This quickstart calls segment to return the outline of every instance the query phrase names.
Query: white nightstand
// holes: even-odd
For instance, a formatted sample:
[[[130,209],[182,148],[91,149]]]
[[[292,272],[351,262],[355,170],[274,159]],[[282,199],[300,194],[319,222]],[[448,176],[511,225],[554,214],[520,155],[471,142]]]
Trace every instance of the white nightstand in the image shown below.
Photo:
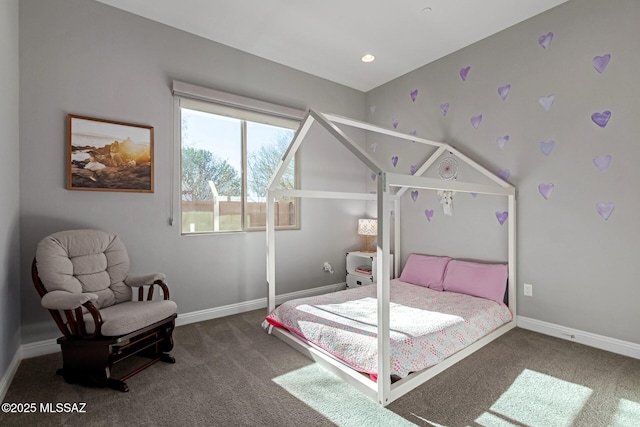
[[[367,252],[355,251],[346,253],[346,275],[347,289],[376,283],[377,279],[377,252]],[[390,278],[393,278],[393,253],[390,256]]]

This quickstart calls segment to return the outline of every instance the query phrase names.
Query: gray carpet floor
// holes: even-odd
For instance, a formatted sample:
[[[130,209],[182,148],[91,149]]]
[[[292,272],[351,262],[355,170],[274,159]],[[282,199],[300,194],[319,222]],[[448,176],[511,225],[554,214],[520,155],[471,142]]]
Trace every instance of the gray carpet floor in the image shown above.
[[[287,390],[291,373],[303,373],[314,367],[312,362],[274,336],[267,335],[260,326],[266,310],[260,310],[180,327],[174,331],[176,365],[158,363],[127,381],[131,392],[123,393],[111,390],[66,384],[55,372],[61,365],[61,354],[52,354],[22,361],[4,400],[13,403],[86,403],[86,413],[64,413],[0,414],[0,426],[68,425],[97,426],[131,425],[142,426],[351,426],[412,424],[423,426],[528,426],[533,427],[572,426],[640,426],[640,361],[517,328],[472,355],[368,418],[363,412],[371,413],[371,407],[358,398],[359,393],[346,392],[336,401],[335,388],[326,388],[333,396],[323,395],[319,383],[333,382],[331,374],[316,370],[298,380],[297,387]],[[349,386],[336,379],[333,385],[343,391]]]

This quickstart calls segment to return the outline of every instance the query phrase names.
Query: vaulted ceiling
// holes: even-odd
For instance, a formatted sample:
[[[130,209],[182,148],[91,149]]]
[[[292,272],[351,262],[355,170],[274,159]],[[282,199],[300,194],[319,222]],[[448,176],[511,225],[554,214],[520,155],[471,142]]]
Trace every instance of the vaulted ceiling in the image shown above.
[[[568,0],[398,0],[394,1],[372,0],[324,0],[320,1],[266,0],[96,0],[101,2],[261,57],[329,80],[365,92],[429,63],[563,3]],[[366,54],[375,55],[375,61],[368,63],[361,62],[361,57]]]

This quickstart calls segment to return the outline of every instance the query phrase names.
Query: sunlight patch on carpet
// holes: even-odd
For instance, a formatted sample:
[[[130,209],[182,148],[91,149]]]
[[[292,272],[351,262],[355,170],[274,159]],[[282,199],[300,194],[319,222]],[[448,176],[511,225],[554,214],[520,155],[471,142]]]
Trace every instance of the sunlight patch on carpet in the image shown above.
[[[495,415],[488,412],[485,412],[479,417],[474,421],[478,424],[484,427],[518,427],[518,425],[514,424]]]
[[[417,418],[426,423],[427,423],[427,425],[434,427],[448,427],[426,419],[414,413],[411,413],[411,415]]]
[[[497,419],[504,418],[533,427],[552,427],[571,426],[575,417],[579,414],[592,392],[589,388],[537,372],[525,369],[516,379],[509,388],[492,406],[490,410],[493,414],[480,416],[476,422],[486,427],[511,425],[504,419],[502,424],[497,423]],[[484,418],[486,424],[480,421]]]
[[[626,399],[620,399],[616,413],[614,417],[612,426],[619,427],[637,427],[640,421],[640,404]]]
[[[350,385],[316,364],[312,364],[272,379],[274,382],[329,420],[341,427],[384,426],[414,426],[416,425],[375,403]]]

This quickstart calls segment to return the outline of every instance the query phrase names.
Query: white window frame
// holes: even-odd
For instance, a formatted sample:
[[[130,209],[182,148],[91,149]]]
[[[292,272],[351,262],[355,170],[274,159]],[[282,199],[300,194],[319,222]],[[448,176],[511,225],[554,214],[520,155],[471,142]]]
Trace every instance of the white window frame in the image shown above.
[[[186,108],[253,122],[288,128],[295,130],[305,116],[305,111],[211,89],[178,81],[173,81],[174,109],[174,138],[175,144],[172,180],[174,187],[172,194],[171,213],[170,224],[174,224],[174,212],[178,211],[180,234],[186,236],[265,231],[265,227],[246,227],[247,199],[247,175],[244,169],[246,165],[246,135],[243,131],[242,152],[243,163],[242,178],[242,207],[241,230],[211,231],[195,233],[182,231],[182,199],[181,195],[182,185],[181,167],[182,151],[182,136],[181,109]],[[292,230],[300,229],[300,199],[296,198],[295,225],[281,226],[276,227],[277,230]],[[296,154],[295,180],[298,187],[300,182],[300,171],[298,158]],[[175,207],[175,199],[177,195],[177,211]]]

